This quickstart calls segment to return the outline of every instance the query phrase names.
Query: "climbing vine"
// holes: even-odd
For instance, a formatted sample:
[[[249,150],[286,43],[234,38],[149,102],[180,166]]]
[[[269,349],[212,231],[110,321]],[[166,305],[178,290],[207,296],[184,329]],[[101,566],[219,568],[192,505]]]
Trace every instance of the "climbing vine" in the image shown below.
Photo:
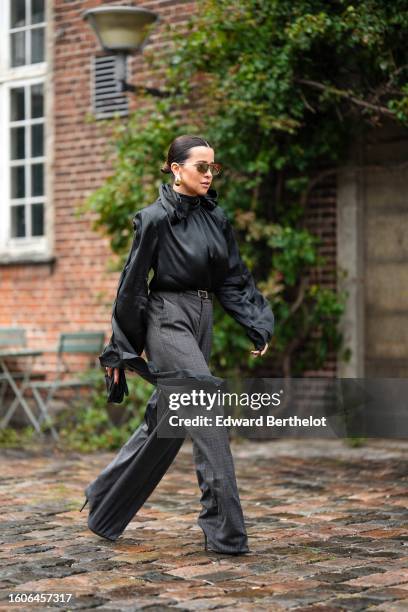
[[[130,220],[135,211],[155,201],[163,177],[159,169],[172,138],[184,133],[200,134],[209,140],[226,171],[214,183],[222,206],[235,226],[243,257],[272,306],[276,319],[276,329],[267,360],[284,375],[300,375],[306,369],[322,367],[330,351],[337,351],[343,346],[338,324],[344,309],[345,295],[311,280],[314,268],[324,265],[317,238],[307,230],[308,197],[319,182],[343,164],[354,141],[386,122],[408,123],[408,70],[407,33],[408,17],[405,0],[320,1],[316,0],[202,0],[188,23],[181,25],[168,24],[165,31],[169,43],[160,57],[147,47],[144,55],[154,75],[156,70],[170,95],[163,99],[140,98],[142,106],[125,121],[116,121],[112,136],[115,165],[111,177],[87,200],[87,206],[97,213],[96,225],[110,236],[113,251],[122,255],[128,250],[132,232]],[[213,355],[222,371],[230,373],[235,369],[258,367],[259,362],[248,357],[249,344],[242,329],[217,307]]]

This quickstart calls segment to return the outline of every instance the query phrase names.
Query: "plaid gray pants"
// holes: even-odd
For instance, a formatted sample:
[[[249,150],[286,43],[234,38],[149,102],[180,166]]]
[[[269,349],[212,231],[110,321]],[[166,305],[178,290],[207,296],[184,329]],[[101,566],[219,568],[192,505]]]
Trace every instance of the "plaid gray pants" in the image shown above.
[[[87,488],[85,492],[90,502],[88,526],[99,535],[115,541],[155,488],[175,458],[183,442],[184,438],[165,438],[157,436],[159,391],[156,387],[147,405],[144,421],[121,449],[113,460]],[[231,553],[248,551],[248,542],[236,480],[233,460],[226,427],[216,427],[187,428],[192,440],[196,474],[201,492],[201,501],[202,508],[197,521],[207,537],[209,547],[220,552]],[[213,319],[213,300],[186,292],[155,291],[149,294],[148,320],[145,352],[148,358],[162,371],[190,369],[199,374],[211,374],[208,365],[211,350]]]

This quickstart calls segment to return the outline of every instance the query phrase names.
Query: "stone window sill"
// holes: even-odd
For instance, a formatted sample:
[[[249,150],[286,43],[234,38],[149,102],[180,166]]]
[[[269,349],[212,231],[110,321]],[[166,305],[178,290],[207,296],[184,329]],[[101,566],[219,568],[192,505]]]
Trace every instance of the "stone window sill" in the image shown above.
[[[27,253],[23,253],[19,255],[15,254],[0,254],[0,267],[6,266],[23,265],[53,265],[57,259],[54,255],[46,254],[35,253],[31,254]]]

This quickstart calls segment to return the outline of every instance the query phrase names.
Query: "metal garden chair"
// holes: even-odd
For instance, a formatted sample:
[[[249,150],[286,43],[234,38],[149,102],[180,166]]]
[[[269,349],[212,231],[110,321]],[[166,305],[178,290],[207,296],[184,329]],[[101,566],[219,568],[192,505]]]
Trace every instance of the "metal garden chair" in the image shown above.
[[[26,334],[24,328],[12,328],[0,327],[0,407],[4,406],[5,393],[7,389],[11,389],[14,397],[6,412],[0,421],[0,429],[4,429],[8,424],[16,409],[21,406],[27,417],[38,433],[41,433],[41,428],[37,420],[24,396],[25,390],[28,389],[33,377],[33,365],[34,359],[42,355],[43,351],[39,349],[26,348]],[[24,366],[22,370],[13,371],[9,369],[8,361],[13,361],[21,359],[25,361]]]
[[[0,351],[5,347],[10,347],[17,348],[26,346],[26,332],[24,328],[18,327],[0,327]],[[8,377],[2,371],[0,374],[0,406],[3,406],[5,394],[8,384]],[[13,373],[13,378],[23,378],[24,374],[22,372]]]
[[[52,423],[48,410],[51,402],[55,396],[57,391],[64,389],[74,389],[78,391],[82,388],[94,385],[94,380],[79,377],[77,372],[72,372],[66,361],[66,354],[87,354],[91,356],[89,364],[91,366],[95,364],[95,359],[102,351],[105,337],[103,332],[86,332],[66,333],[61,333],[59,339],[57,350],[57,362],[56,375],[54,379],[49,381],[35,381],[29,384],[40,411],[40,422],[45,420],[49,422],[52,435],[56,440],[59,439],[59,435]],[[46,392],[43,397],[42,392]]]

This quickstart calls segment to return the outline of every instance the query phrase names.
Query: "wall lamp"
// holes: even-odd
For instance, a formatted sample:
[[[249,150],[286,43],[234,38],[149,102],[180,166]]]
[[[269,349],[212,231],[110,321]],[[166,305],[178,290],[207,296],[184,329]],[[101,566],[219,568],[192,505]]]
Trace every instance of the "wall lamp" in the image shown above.
[[[100,6],[95,8],[86,10],[82,14],[82,18],[91,25],[103,49],[103,50],[115,53],[115,75],[118,92],[130,91],[136,93],[143,91],[157,97],[167,97],[169,93],[158,89],[126,83],[126,56],[133,52],[142,52],[154,27],[160,19],[157,14],[149,10],[137,7],[119,6]]]

